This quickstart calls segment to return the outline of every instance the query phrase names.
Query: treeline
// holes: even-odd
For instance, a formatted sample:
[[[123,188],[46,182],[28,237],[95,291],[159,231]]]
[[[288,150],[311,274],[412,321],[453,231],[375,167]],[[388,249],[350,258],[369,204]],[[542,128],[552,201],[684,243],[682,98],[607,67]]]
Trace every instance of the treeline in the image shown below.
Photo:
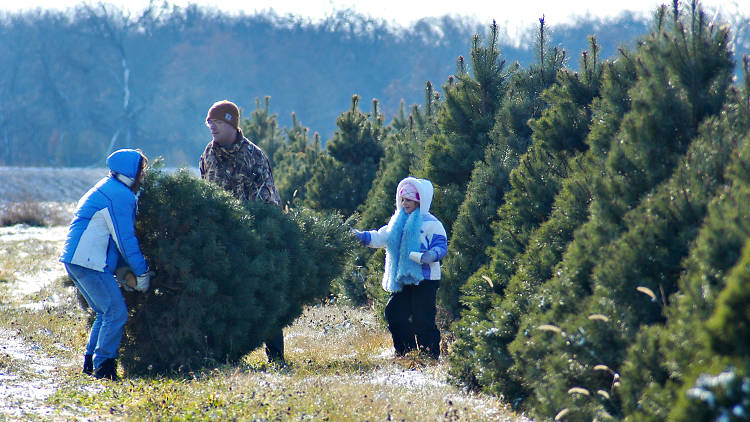
[[[142,147],[149,156],[164,155],[168,165],[193,167],[209,137],[202,120],[213,101],[226,98],[238,102],[247,116],[256,106],[255,100],[271,96],[279,125],[291,129],[292,111],[326,143],[333,135],[337,116],[348,108],[350,95],[357,94],[367,101],[377,97],[383,114],[390,123],[402,99],[407,106],[422,102],[425,81],[439,83],[455,72],[455,59],[460,55],[469,56],[466,40],[484,29],[478,23],[448,18],[422,20],[408,28],[394,28],[385,22],[342,11],[317,24],[297,18],[270,15],[232,16],[195,6],[183,8],[155,2],[148,8],[133,15],[106,4],[81,5],[66,11],[40,11],[0,14],[0,134],[0,165],[51,166],[78,166],[101,165],[108,151],[123,147]],[[646,23],[628,13],[611,22],[592,19],[555,29],[561,33],[556,41],[580,52],[580,42],[596,30],[605,38],[604,55],[613,55],[620,44],[628,43],[645,30]],[[509,63],[530,64],[534,59],[532,31],[518,43],[504,35],[497,41]]]
[[[444,261],[439,298],[443,328],[452,340],[447,354],[452,380],[468,387],[496,394],[541,420],[617,420],[644,421],[747,420],[750,409],[750,284],[750,58],[736,56],[731,26],[709,18],[696,3],[660,7],[634,44],[621,47],[614,58],[603,59],[598,37],[590,36],[588,49],[576,57],[577,71],[567,66],[567,53],[556,46],[541,20],[532,62],[524,66],[509,62],[499,47],[500,31],[495,25],[471,39],[469,55],[458,59],[455,72],[439,89],[427,83],[422,105],[402,108],[388,125],[376,102],[364,108],[355,95],[349,110],[339,116],[334,136],[325,146],[297,121],[283,136],[276,126],[258,139],[271,154],[284,203],[344,214],[359,230],[381,227],[392,213],[396,183],[408,174],[431,179],[436,188],[433,210],[449,230],[449,252]],[[383,268],[383,253],[362,248],[336,281],[337,293],[353,302],[382,306],[386,297],[378,287]],[[245,126],[248,133],[275,126],[271,114],[262,103]],[[735,80],[738,63],[743,73]]]

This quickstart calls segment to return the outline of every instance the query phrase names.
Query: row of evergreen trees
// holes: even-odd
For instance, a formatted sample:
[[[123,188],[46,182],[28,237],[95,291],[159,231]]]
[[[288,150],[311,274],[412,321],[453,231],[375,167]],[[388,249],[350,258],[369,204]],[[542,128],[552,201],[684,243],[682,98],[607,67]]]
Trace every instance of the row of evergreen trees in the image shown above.
[[[709,20],[695,0],[688,5],[674,3],[656,10],[650,31],[612,59],[602,60],[596,37],[589,38],[589,49],[581,54],[577,73],[567,68],[565,51],[552,47],[541,19],[533,66],[506,66],[498,47],[498,29],[493,23],[486,37],[474,36],[469,59],[459,57],[455,74],[438,91],[428,82],[423,106],[404,107],[387,126],[375,100],[370,113],[359,110],[359,97],[353,96],[351,109],[339,116],[334,138],[323,148],[295,118],[292,129],[279,130],[265,100],[243,125],[270,155],[284,202],[342,214],[361,230],[381,226],[393,212],[393,195],[397,182],[408,174],[431,179],[437,188],[432,212],[443,221],[450,236],[439,296],[443,326],[454,340],[447,356],[454,381],[498,395],[544,420],[696,420],[712,420],[724,416],[742,420],[750,418],[750,366],[748,297],[750,218],[750,60],[743,58],[744,79],[732,84],[735,66],[730,29]],[[383,254],[362,248],[336,281],[339,292],[354,302],[381,305],[386,297],[379,289]]]

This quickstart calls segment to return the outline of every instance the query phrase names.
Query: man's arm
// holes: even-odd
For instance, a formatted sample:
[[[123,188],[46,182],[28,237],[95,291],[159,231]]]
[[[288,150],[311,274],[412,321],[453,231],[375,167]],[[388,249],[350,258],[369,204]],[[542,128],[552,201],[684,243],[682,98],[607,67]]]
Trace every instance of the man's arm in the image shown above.
[[[204,150],[199,160],[199,171],[202,179],[206,179],[207,167],[207,162],[206,158],[210,147],[210,143],[209,143]]]
[[[280,196],[274,182],[270,162],[266,155],[260,149],[259,151],[262,157],[259,161],[258,164],[257,174],[261,177],[260,185],[258,188],[255,199],[260,200],[266,203],[280,206],[281,204]]]

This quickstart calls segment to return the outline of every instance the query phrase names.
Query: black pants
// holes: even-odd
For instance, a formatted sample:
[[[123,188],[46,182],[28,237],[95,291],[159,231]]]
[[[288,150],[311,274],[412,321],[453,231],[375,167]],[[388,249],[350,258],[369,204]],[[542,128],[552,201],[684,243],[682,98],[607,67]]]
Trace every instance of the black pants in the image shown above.
[[[265,341],[265,351],[269,362],[283,362],[284,358],[284,343],[283,332],[284,331],[280,330]]]
[[[418,348],[437,360],[440,353],[440,333],[435,323],[436,311],[436,294],[439,284],[439,280],[422,280],[419,285],[406,285],[401,292],[391,294],[390,298],[385,308],[385,317],[393,339],[394,347],[397,356],[402,356],[409,352]]]

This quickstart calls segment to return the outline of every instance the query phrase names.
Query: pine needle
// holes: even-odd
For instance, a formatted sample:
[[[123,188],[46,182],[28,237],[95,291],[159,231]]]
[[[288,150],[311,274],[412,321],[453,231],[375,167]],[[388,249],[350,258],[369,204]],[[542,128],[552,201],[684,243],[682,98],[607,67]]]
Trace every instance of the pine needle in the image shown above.
[[[588,319],[593,320],[599,320],[604,322],[608,322],[609,321],[608,317],[602,314],[593,314],[589,315]]]
[[[540,330],[544,331],[548,331],[557,333],[561,333],[562,331],[560,328],[554,325],[548,324],[544,324],[537,327]]]
[[[591,395],[590,394],[589,390],[586,389],[581,387],[573,387],[568,390],[569,395],[570,394],[581,394],[587,396]]]
[[[555,416],[554,420],[557,421],[562,420],[562,418],[566,416],[569,412],[569,410],[568,408],[564,408]]]
[[[656,300],[656,296],[653,291],[649,288],[644,286],[637,286],[636,290],[647,295],[651,298],[651,300],[655,302]]]

